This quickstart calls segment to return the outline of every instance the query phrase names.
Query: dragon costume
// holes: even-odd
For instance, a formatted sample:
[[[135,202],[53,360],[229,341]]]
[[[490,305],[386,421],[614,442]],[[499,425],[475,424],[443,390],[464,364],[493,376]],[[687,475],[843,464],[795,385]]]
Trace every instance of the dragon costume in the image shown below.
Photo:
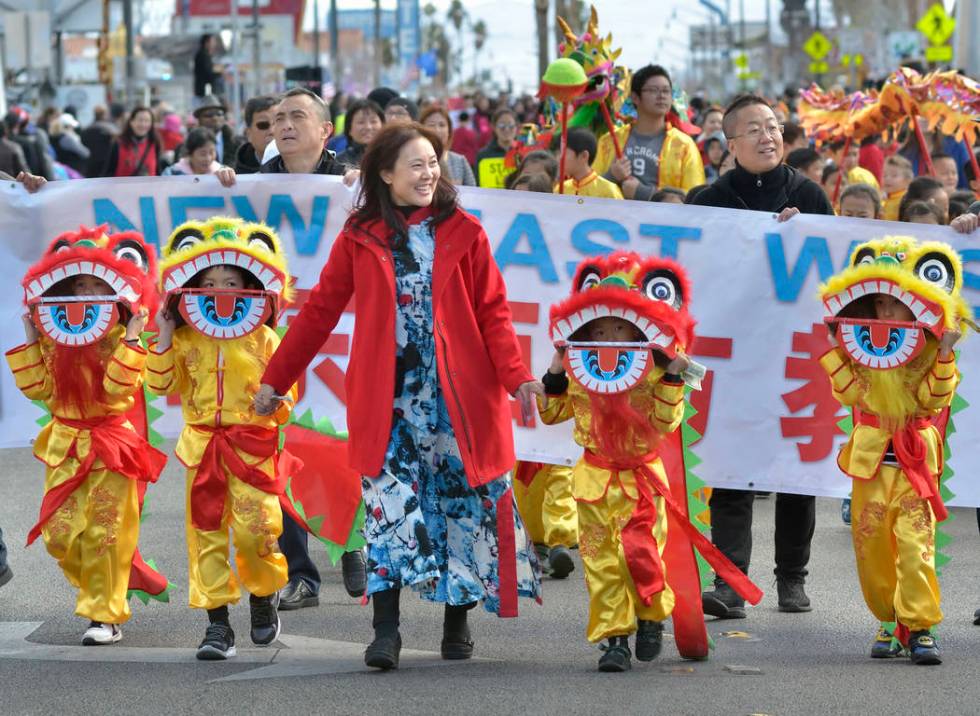
[[[78,588],[76,614],[97,623],[117,625],[129,620],[128,591],[133,590],[165,601],[168,581],[141,558],[137,545],[143,497],[148,483],[156,481],[167,458],[147,443],[145,405],[142,388],[147,354],[138,341],[125,341],[125,323],[140,310],[155,311],[157,301],[154,252],[137,232],[108,233],[104,225],[59,235],[23,279],[26,305],[41,337],[5,354],[18,387],[29,399],[43,402],[52,416],[34,442],[34,455],[46,465],[45,490],[37,523],[29,533],[28,545],[42,534],[49,553],[57,559],[67,579]],[[99,295],[76,295],[79,283],[90,283],[99,278]]]
[[[935,570],[935,524],[949,515],[940,495],[939,477],[942,472],[944,429],[959,377],[953,352],[942,350],[942,336],[951,331],[958,333],[969,319],[970,309],[959,293],[964,283],[960,258],[949,246],[941,243],[918,243],[910,237],[887,237],[858,245],[853,251],[849,266],[819,289],[829,325],[838,343],[820,361],[831,379],[834,395],[842,404],[852,408],[854,428],[837,461],[843,473],[853,478],[852,531],[858,573],[865,599],[872,613],[883,622],[898,621],[897,637],[903,642],[910,632],[927,630],[942,619]],[[911,320],[877,320],[883,301],[898,302]]]
[[[579,545],[590,593],[589,639],[593,642],[636,632],[638,622],[661,622],[673,613],[677,646],[682,656],[701,659],[707,655],[708,642],[700,605],[700,584],[692,543],[728,583],[748,600],[757,604],[762,593],[703,536],[688,519],[684,468],[677,433],[685,412],[685,381],[665,370],[673,358],[689,349],[694,339],[694,321],[689,312],[691,288],[683,268],[669,259],[643,258],[632,252],[617,252],[608,256],[585,259],[576,272],[571,296],[550,310],[550,335],[557,348],[565,348],[565,367],[572,380],[549,373],[545,378],[549,401],[538,405],[545,424],[575,420],[574,439],[585,451],[573,472],[573,492],[579,512]],[[633,326],[633,341],[592,341],[589,326],[595,319],[615,317]],[[660,454],[665,450],[672,452],[670,475],[666,472]]]

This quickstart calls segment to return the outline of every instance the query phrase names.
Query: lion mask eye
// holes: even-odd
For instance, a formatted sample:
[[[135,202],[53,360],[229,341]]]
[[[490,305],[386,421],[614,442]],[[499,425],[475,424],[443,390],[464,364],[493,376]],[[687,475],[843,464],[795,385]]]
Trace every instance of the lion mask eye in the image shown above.
[[[130,261],[139,267],[143,271],[147,270],[148,259],[144,249],[138,242],[127,239],[122,241],[114,248],[114,252],[117,257],[124,260]]]
[[[601,283],[602,277],[600,271],[593,267],[588,267],[582,271],[578,292],[586,291],[596,287]]]
[[[937,286],[950,293],[954,290],[955,276],[952,264],[948,257],[938,252],[930,252],[920,258],[915,268],[915,273],[920,279]]]
[[[643,291],[649,299],[666,303],[677,310],[683,305],[683,298],[680,284],[676,276],[670,271],[666,269],[659,269],[648,274],[643,285]]]
[[[195,246],[204,240],[204,234],[195,228],[187,228],[175,235],[171,243],[171,252],[178,252]]]

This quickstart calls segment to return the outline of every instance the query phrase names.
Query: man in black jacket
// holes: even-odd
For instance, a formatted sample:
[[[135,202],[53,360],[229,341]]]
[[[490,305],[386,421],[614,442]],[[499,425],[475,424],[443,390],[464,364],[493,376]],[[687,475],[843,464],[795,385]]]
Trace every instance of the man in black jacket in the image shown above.
[[[735,98],[724,114],[723,129],[737,166],[700,193],[692,203],[699,205],[772,212],[781,223],[801,213],[834,215],[833,209],[822,188],[799,172],[783,164],[782,127],[770,106],[761,97],[745,95]],[[815,522],[815,497],[780,493],[776,496],[775,523],[775,557],[779,610],[789,612],[811,611],[810,601],[803,589]],[[713,543],[744,572],[748,572],[752,542],[751,534],[754,492],[747,490],[714,488],[710,500]],[[716,578],[714,591],[703,593],[703,612],[721,618],[742,618],[746,616],[744,601],[722,580]]]
[[[317,95],[306,88],[294,88],[283,95],[274,109],[273,132],[280,154],[261,166],[260,173],[323,174],[344,175],[345,167],[336,161],[334,153],[325,149],[326,142],[333,130],[328,105]],[[287,559],[289,580],[281,592],[279,610],[289,610],[317,606],[321,579],[319,572],[309,553],[307,533],[287,514],[283,514],[283,530],[279,540],[280,549]],[[345,590],[352,596],[362,596],[366,590],[366,565],[362,551],[345,552],[341,557]],[[235,184],[235,171],[229,167],[223,167],[214,174],[225,187]]]
[[[245,128],[244,137],[246,141],[238,147],[234,168],[238,174],[251,174],[258,173],[262,163],[262,158],[266,148],[274,137],[272,128],[273,120],[273,111],[277,102],[276,98],[269,96],[259,96],[248,100],[244,109]]]
[[[222,165],[230,167],[234,165],[238,148],[240,141],[226,122],[227,108],[221,100],[216,97],[208,96],[203,99],[193,114],[201,126],[210,130],[215,134],[217,159]],[[177,156],[181,156],[181,150],[177,150]]]

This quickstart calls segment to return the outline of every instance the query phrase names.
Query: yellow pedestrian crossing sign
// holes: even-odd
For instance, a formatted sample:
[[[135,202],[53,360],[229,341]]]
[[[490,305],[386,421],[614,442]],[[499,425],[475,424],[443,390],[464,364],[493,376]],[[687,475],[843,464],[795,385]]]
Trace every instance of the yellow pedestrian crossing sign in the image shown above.
[[[948,63],[953,61],[953,49],[951,45],[942,45],[940,46],[931,46],[926,48],[925,53],[926,62],[943,63]]]
[[[942,3],[936,3],[931,6],[917,23],[916,27],[929,41],[933,45],[942,45],[953,34],[957,21],[948,15]]]
[[[816,61],[822,60],[828,54],[832,47],[830,40],[822,33],[818,30],[813,33],[807,40],[802,47],[806,54]]]
[[[745,53],[741,53],[735,57],[734,63],[735,67],[743,70],[748,68],[749,62],[747,55]]]
[[[829,64],[825,61],[817,61],[810,63],[809,67],[811,74],[823,74],[829,72]]]

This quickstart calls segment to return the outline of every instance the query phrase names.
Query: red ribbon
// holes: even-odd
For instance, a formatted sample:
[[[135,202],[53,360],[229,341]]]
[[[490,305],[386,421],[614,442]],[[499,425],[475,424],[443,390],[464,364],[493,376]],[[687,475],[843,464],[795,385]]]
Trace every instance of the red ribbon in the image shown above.
[[[27,545],[32,544],[41,533],[42,527],[89,475],[96,460],[100,459],[108,470],[139,482],[156,482],[166,462],[166,455],[153,447],[130,427],[125,416],[111,415],[103,417],[87,419],[70,419],[58,416],[52,418],[58,422],[79,431],[89,431],[91,439],[91,445],[88,453],[71,478],[47,491],[42,500],[38,521],[28,534]]]
[[[276,455],[278,451],[278,430],[249,425],[235,425],[220,427],[193,425],[194,429],[209,433],[211,437],[200,462],[191,490],[191,521],[195,528],[204,531],[214,531],[221,528],[227,487],[226,467],[236,478],[268,494],[282,495],[284,489],[283,478],[286,473],[277,463],[274,477],[270,477],[256,466],[247,464],[236,452],[236,448],[263,461]]]
[[[514,501],[512,489],[508,489],[498,501],[496,507],[497,519],[499,602],[498,617],[518,617],[518,596],[516,546],[516,540],[513,509]]]
[[[910,420],[901,428],[895,431],[891,440],[895,455],[901,468],[918,495],[929,502],[937,521],[942,522],[948,518],[948,511],[939,492],[937,476],[929,470],[926,463],[927,453],[927,444],[920,431],[926,429],[934,424],[929,417],[918,417]],[[856,424],[880,428],[879,416],[855,410],[854,416]]]
[[[635,462],[625,463],[611,461],[586,449],[583,457],[588,464],[611,471],[618,481],[620,471],[630,470],[635,474],[639,498],[632,516],[622,530],[622,538],[627,565],[639,596],[649,606],[652,602],[652,598],[664,588],[663,566],[658,547],[652,531],[657,515],[654,500],[655,494],[663,499],[667,510],[685,532],[691,542],[714,570],[734,591],[751,604],[758,604],[763,595],[762,591],[693,525],[671,494],[646,464],[657,457],[656,452],[635,458]]]

